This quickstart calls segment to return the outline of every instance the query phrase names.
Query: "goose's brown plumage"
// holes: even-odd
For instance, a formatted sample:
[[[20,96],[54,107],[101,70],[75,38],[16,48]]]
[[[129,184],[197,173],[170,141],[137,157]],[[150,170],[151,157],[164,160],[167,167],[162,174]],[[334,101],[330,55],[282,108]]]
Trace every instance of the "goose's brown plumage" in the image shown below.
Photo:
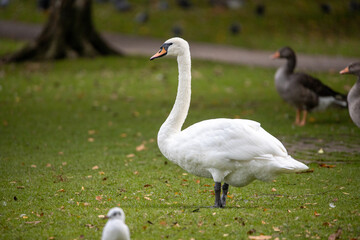
[[[284,65],[278,69],[275,75],[275,85],[279,94],[285,101],[294,106],[297,110],[295,124],[301,126],[305,125],[306,121],[307,113],[314,110],[322,110],[333,104],[343,107],[347,106],[346,97],[347,96],[335,91],[321,82],[320,80],[305,73],[298,72],[294,72],[296,65],[296,54],[290,47],[283,47],[272,56],[274,58],[283,58],[287,60],[285,65]],[[301,112],[303,112],[303,116],[301,120],[300,119]]]

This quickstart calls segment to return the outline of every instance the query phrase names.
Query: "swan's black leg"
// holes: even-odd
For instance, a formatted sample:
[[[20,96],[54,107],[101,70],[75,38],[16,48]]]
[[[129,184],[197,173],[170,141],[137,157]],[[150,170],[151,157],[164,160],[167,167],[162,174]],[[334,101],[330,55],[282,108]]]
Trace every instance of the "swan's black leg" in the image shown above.
[[[226,183],[224,183],[222,187],[222,194],[221,201],[222,207],[225,207],[226,203],[227,193],[228,193],[229,185]]]
[[[214,186],[215,194],[215,202],[214,206],[215,208],[219,208],[223,207],[221,201],[220,195],[221,191],[221,182],[215,182],[215,188]]]

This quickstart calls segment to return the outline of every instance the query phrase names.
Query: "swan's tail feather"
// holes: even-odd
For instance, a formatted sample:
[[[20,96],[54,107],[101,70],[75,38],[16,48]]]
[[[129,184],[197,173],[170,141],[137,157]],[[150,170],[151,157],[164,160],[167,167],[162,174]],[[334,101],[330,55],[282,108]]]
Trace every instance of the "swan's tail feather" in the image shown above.
[[[253,173],[256,178],[265,181],[269,181],[273,179],[278,175],[284,173],[291,173],[304,171],[310,168],[306,165],[294,159],[290,155],[280,156],[275,156],[270,154],[266,154],[256,158],[252,165],[256,166]]]
[[[306,165],[294,159],[289,155],[285,157],[280,157],[274,156],[275,160],[276,160],[276,164],[279,168],[279,171],[282,173],[288,173],[306,171],[304,170],[310,169]]]

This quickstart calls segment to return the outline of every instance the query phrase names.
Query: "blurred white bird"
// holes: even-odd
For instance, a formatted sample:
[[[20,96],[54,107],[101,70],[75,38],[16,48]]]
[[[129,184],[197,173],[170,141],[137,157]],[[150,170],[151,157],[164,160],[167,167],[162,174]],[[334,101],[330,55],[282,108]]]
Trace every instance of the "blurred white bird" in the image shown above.
[[[124,211],[120,208],[116,207],[111,209],[110,209],[106,217],[109,219],[105,226],[103,230],[102,236],[101,240],[130,240],[130,234],[128,226],[125,223],[125,216]]]

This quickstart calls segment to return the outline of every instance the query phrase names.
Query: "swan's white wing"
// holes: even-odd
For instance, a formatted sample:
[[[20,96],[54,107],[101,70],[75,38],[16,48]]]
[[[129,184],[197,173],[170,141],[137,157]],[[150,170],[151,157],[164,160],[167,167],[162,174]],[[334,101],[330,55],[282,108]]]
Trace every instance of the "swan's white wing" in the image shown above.
[[[226,160],[230,159],[233,160],[245,161],[254,159],[263,155],[270,154],[276,156],[287,156],[287,152],[281,142],[261,128],[260,124],[254,121],[238,119],[214,119],[204,121],[194,124],[175,136],[172,140],[173,151],[176,147],[178,156],[182,155],[185,159],[197,159],[199,160],[203,158],[207,159]]]

